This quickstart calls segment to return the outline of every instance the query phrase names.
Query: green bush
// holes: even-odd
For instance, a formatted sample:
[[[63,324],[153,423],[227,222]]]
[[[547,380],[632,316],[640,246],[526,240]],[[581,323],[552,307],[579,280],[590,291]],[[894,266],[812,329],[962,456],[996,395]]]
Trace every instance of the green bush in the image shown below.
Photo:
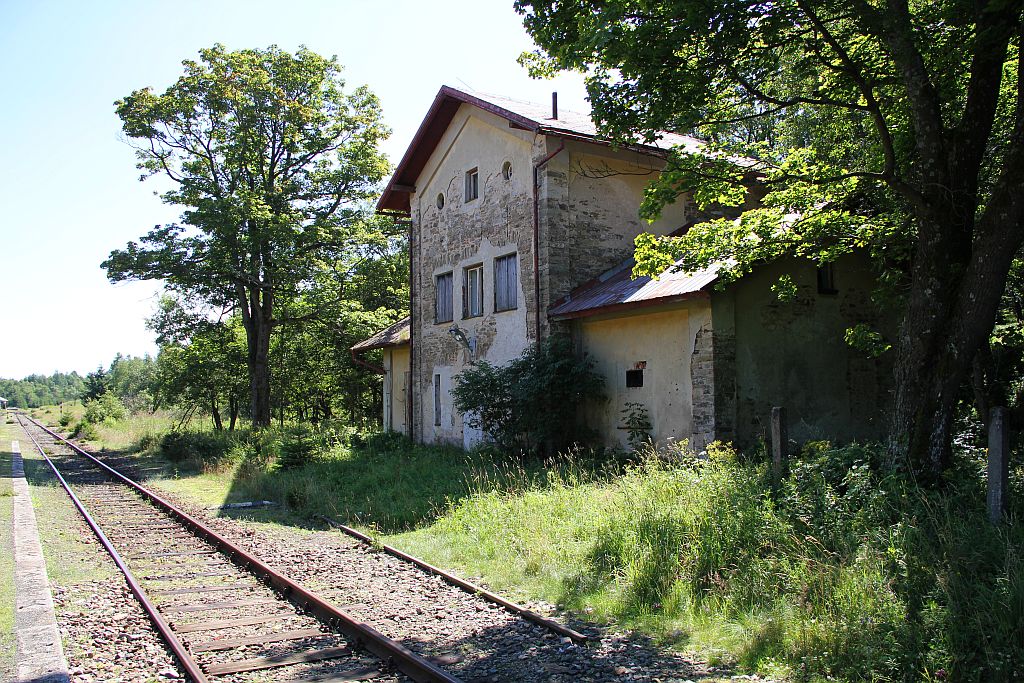
[[[187,461],[193,461],[201,466],[215,466],[225,459],[230,450],[234,440],[231,436],[215,432],[185,431],[172,431],[165,434],[160,441],[160,454],[169,461],[179,463]]]
[[[286,470],[301,467],[312,461],[317,452],[317,447],[312,430],[307,425],[298,425],[288,428],[283,432],[277,462],[279,468]]]
[[[96,398],[86,400],[85,404],[84,421],[94,425],[114,423],[126,419],[127,411],[119,399],[114,394],[107,392]]]
[[[98,437],[98,433],[95,424],[83,419],[76,424],[71,437],[83,440],[96,440]]]
[[[553,336],[529,348],[518,358],[500,367],[480,360],[456,376],[452,394],[456,409],[463,413],[468,426],[486,431],[500,448],[513,452],[558,451],[591,437],[592,432],[579,423],[579,409],[585,402],[603,399],[603,378],[593,370],[593,360],[575,354],[568,339],[560,336]]]
[[[71,424],[74,420],[73,415],[69,412],[60,414],[58,422],[59,426],[63,429],[67,429]]]

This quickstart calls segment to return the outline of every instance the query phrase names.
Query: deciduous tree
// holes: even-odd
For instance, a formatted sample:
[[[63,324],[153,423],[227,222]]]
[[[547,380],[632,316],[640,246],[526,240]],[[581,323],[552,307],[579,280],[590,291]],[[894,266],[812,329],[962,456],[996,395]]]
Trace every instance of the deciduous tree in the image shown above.
[[[169,289],[216,308],[237,311],[246,335],[252,421],[256,427],[270,423],[270,349],[272,328],[287,321],[279,304],[295,298],[310,284],[319,263],[359,244],[364,224],[362,208],[389,167],[376,145],[387,136],[377,98],[364,86],[345,93],[338,63],[303,48],[293,55],[273,46],[267,49],[231,51],[219,45],[201,51],[199,61],[185,61],[183,75],[161,95],[146,87],[115,103],[126,135],[136,142],[143,176],[162,175],[173,181],[173,188],[162,195],[165,202],[184,207],[181,224],[158,226],[137,242],[115,251],[104,264],[110,280],[162,279]]]
[[[649,217],[684,191],[693,191],[697,203],[741,206],[756,175],[768,192],[761,207],[744,212],[738,221],[718,220],[695,226],[682,238],[638,239],[638,272],[655,274],[681,256],[686,269],[732,258],[732,275],[740,275],[757,262],[791,252],[824,262],[861,247],[874,255],[882,277],[902,293],[902,324],[894,348],[897,358],[890,441],[894,462],[935,478],[950,464],[954,412],[976,355],[992,329],[1010,268],[1024,238],[1024,72],[1021,68],[1022,1],[1014,0],[910,2],[906,0],[782,0],[778,2],[681,0],[518,0],[516,5],[541,50],[526,58],[536,70],[585,69],[595,116],[604,132],[623,142],[656,138],[661,129],[693,133],[709,141],[702,149],[677,150],[668,156],[666,171],[650,189],[644,210]],[[760,158],[760,165],[743,164],[739,156]]]

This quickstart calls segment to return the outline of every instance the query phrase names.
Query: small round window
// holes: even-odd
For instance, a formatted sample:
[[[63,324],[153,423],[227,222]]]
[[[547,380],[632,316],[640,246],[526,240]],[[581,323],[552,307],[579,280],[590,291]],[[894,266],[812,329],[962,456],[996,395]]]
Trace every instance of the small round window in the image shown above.
[[[512,163],[509,161],[505,161],[502,167],[502,175],[505,180],[511,180],[513,174]]]
[[[443,209],[445,202],[445,198],[443,193],[438,193],[436,200],[436,205],[438,209]]]

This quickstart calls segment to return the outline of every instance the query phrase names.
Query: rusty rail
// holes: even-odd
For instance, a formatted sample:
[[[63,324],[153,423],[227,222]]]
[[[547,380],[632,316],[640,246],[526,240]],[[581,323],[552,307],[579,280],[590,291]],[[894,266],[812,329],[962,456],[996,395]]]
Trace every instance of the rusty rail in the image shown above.
[[[415,681],[425,683],[461,683],[461,681],[412,651],[350,615],[288,577],[282,574],[159,496],[124,475],[32,418],[25,416],[29,421],[141,494],[155,505],[177,519],[194,534],[203,539],[229,558],[232,562],[253,574],[284,595],[293,603],[313,614],[330,626],[337,629],[361,646]]]
[[[324,522],[348,535],[353,537],[370,546],[380,548],[389,554],[414,565],[440,578],[446,582],[498,605],[521,617],[566,637],[577,643],[584,643],[588,640],[587,636],[566,626],[510,601],[477,585],[458,577],[389,545],[381,543],[357,530],[339,523],[325,516],[319,516]]]
[[[17,414],[18,422],[47,463],[62,486],[68,494],[73,503],[124,576],[132,593],[137,599],[188,675],[196,683],[208,683],[209,681],[199,664],[194,660],[168,623],[160,614],[117,551],[80,500],[36,439],[24,426],[21,420],[21,414]]]

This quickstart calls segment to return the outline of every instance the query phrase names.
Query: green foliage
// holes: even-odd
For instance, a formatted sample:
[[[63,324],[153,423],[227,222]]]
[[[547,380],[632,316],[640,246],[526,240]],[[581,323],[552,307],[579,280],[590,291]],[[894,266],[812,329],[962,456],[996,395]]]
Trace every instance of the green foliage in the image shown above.
[[[219,462],[226,456],[235,441],[215,432],[193,431],[169,431],[160,440],[160,454],[169,461],[177,463],[192,461],[202,464],[210,465]]]
[[[83,378],[76,373],[58,373],[48,377],[36,374],[30,375],[20,380],[8,379],[0,379],[0,395],[7,399],[11,407],[32,408],[56,404],[77,399],[84,389]]]
[[[907,478],[882,474],[883,453],[870,446],[837,447],[811,443],[791,462],[791,474],[773,497],[767,466],[746,461],[720,443],[708,447],[708,457],[671,458],[658,452],[620,473],[586,468],[578,459],[562,469],[549,463],[551,475],[539,482],[525,473],[517,483],[478,478],[473,496],[455,501],[434,526],[402,537],[401,547],[482,577],[492,585],[516,589],[620,625],[648,630],[751,671],[806,680],[919,681],[937,677],[959,681],[1015,681],[1024,673],[1023,625],[1018,617],[1024,604],[1024,578],[1017,561],[1024,534],[1016,523],[994,528],[985,518],[984,475],[980,459],[957,473],[946,493],[923,489]],[[1014,474],[1013,520],[1023,512],[1020,471]]]
[[[102,394],[97,398],[85,400],[84,422],[94,425],[107,424],[122,421],[127,417],[127,411],[117,396],[112,393],[108,392]]]
[[[277,460],[278,467],[284,470],[293,469],[303,466],[310,462],[316,454],[315,444],[312,432],[307,425],[299,425],[288,429],[284,432],[280,447],[280,454]]]
[[[628,432],[628,442],[633,450],[637,451],[645,446],[649,446],[652,440],[650,431],[653,427],[649,415],[649,411],[645,405],[635,402],[627,402],[621,412],[624,418],[624,425]]]
[[[866,323],[859,323],[853,327],[846,330],[844,337],[845,341],[849,346],[862,351],[871,357],[878,357],[887,351],[891,348],[891,344],[887,343],[883,335]]]
[[[463,413],[468,426],[485,430],[499,447],[514,452],[533,452],[539,449],[556,450],[589,437],[588,429],[578,423],[578,411],[586,402],[602,399],[603,379],[593,369],[593,360],[573,354],[569,340],[561,337],[551,337],[529,348],[518,358],[500,367],[481,360],[456,376],[452,394],[456,409]]]
[[[318,310],[300,312],[293,306],[337,260],[365,258],[380,238],[378,226],[391,220],[367,216],[367,205],[390,166],[376,146],[388,135],[377,98],[364,86],[346,94],[339,64],[302,47],[294,55],[273,46],[263,50],[228,51],[221,45],[200,51],[200,61],[184,61],[184,74],[160,95],[147,88],[135,91],[115,105],[127,137],[138,142],[139,167],[145,176],[165,175],[174,186],[162,195],[165,202],[183,207],[183,225],[159,226],[124,249],[113,251],[103,265],[111,281],[158,279],[194,305],[204,319],[233,308],[246,332],[252,420],[262,427],[270,422],[270,372],[263,369],[278,362],[269,354],[272,328],[317,317]]]
[[[1024,114],[1019,97],[1024,81],[1020,64],[1022,16],[1020,2],[814,3],[792,0],[767,3],[712,3],[695,0],[624,0],[599,4],[581,0],[516,0],[515,5],[539,50],[521,60],[542,76],[564,69],[584,73],[598,131],[622,144],[657,141],[667,131],[698,136],[668,151],[665,166],[646,192],[640,214],[652,220],[684,193],[715,218],[692,225],[680,236],[639,235],[634,274],[656,276],[674,265],[684,272],[715,266],[723,286],[760,264],[789,255],[824,264],[850,252],[870,254],[882,286],[902,308],[892,420],[893,463],[936,481],[950,462],[954,399],[969,381],[978,350],[991,329],[1010,266],[1024,241],[1024,197],[1017,190],[1024,173]],[[855,327],[852,341],[880,350],[879,342]],[[1001,382],[1006,375],[993,365],[985,376]]]
[[[83,419],[77,423],[72,433],[72,437],[83,440],[96,440],[98,437],[98,432],[95,423],[90,422]]]

